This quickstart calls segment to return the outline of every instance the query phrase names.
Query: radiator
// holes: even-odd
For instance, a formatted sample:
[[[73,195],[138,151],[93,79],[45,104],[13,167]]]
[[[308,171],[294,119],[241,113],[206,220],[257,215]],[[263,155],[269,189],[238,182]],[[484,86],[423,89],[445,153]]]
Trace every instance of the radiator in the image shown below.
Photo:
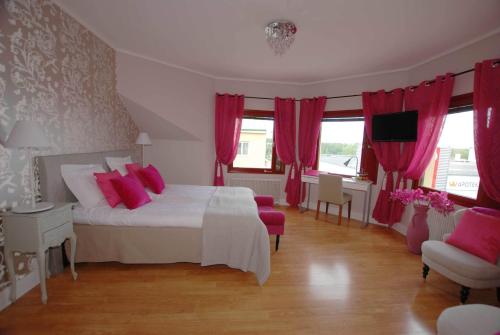
[[[258,195],[272,195],[276,203],[280,201],[283,188],[282,187],[282,183],[280,179],[249,179],[238,177],[229,178],[229,186],[234,186],[247,187],[251,189]]]
[[[429,240],[442,240],[442,237],[444,234],[451,233],[454,229],[453,213],[449,214],[450,215],[445,216],[431,209],[428,214],[428,218],[427,220],[429,228]]]

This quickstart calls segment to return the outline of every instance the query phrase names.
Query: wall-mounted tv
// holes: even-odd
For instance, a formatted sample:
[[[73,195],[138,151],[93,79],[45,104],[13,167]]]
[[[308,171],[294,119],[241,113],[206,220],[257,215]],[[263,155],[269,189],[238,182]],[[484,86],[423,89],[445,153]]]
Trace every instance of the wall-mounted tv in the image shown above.
[[[418,118],[418,112],[414,110],[412,111],[374,115],[372,118],[372,141],[377,142],[412,142],[417,140]]]

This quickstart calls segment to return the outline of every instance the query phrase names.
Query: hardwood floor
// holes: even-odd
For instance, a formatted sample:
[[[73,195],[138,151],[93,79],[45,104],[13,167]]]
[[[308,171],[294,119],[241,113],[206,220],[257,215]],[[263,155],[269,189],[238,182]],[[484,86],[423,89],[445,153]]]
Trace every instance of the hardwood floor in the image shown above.
[[[442,310],[459,303],[459,286],[431,270],[427,282],[422,281],[420,257],[410,254],[406,249],[404,237],[392,230],[372,225],[363,230],[357,220],[337,226],[336,216],[329,216],[327,223],[323,215],[315,222],[313,210],[303,215],[292,209],[284,209],[287,217],[286,233],[281,239],[279,252],[274,252],[274,237],[271,237],[271,277],[263,287],[258,286],[253,274],[218,266],[203,268],[196,264],[147,265],[97,264],[77,264],[78,280],[73,283],[69,269],[62,274],[48,280],[48,305],[41,305],[38,286],[0,313],[0,334],[284,334],[434,334],[436,320]],[[472,290],[468,303],[482,303],[498,305],[494,290]]]

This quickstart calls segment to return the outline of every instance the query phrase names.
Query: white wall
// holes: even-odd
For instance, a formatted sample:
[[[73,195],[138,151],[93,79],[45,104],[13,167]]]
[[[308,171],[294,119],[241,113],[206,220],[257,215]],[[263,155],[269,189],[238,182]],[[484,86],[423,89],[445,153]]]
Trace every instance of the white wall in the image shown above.
[[[178,141],[174,139],[154,139],[153,146],[145,148],[145,161],[154,164],[166,178],[168,183],[182,183],[206,185],[211,184],[214,158],[214,147],[213,134],[214,130],[213,115],[214,100],[213,95],[213,80],[209,78],[117,51],[118,92],[150,111],[164,118],[177,127],[191,134],[197,140],[187,141]]]
[[[157,165],[171,183],[212,184],[214,153],[213,137],[214,93],[237,93],[252,96],[272,97],[276,96],[301,98],[324,95],[329,96],[356,94],[366,91],[386,90],[418,84],[422,80],[433,79],[436,75],[448,72],[458,72],[473,67],[474,63],[486,59],[500,56],[500,33],[418,66],[409,70],[305,85],[296,85],[250,81],[239,81],[209,78],[125,54],[117,52],[118,76],[118,88],[120,93],[139,103],[159,115],[168,119],[173,124],[197,137],[199,141],[154,140],[154,146],[146,148],[146,160]],[[326,110],[356,109],[361,107],[361,97],[328,100]],[[456,78],[454,95],[472,91],[473,73]],[[273,110],[274,104],[273,100],[260,100],[246,99],[245,107],[249,109]],[[362,207],[362,194],[354,193],[353,217],[360,218]],[[226,179],[232,176],[248,178],[281,178],[284,185],[284,176],[268,175],[226,174]],[[383,169],[379,167],[378,183],[374,188],[372,203],[373,208],[384,176]],[[408,210],[403,217],[403,222],[394,227],[399,231],[405,234],[411,214]],[[313,187],[311,207],[315,202],[315,191]]]

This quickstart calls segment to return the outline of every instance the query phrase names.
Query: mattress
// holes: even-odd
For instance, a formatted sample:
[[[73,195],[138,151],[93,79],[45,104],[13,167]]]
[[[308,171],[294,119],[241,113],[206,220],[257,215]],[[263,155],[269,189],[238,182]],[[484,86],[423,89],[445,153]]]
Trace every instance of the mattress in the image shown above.
[[[122,203],[113,209],[104,201],[95,207],[89,208],[85,208],[78,204],[73,210],[74,223],[79,224],[106,226],[133,227],[167,227],[196,228],[201,229],[203,221],[203,216],[210,200],[217,187],[207,186],[177,185],[167,185],[165,191],[160,195],[149,193],[152,199],[151,202],[137,209],[129,210]]]

